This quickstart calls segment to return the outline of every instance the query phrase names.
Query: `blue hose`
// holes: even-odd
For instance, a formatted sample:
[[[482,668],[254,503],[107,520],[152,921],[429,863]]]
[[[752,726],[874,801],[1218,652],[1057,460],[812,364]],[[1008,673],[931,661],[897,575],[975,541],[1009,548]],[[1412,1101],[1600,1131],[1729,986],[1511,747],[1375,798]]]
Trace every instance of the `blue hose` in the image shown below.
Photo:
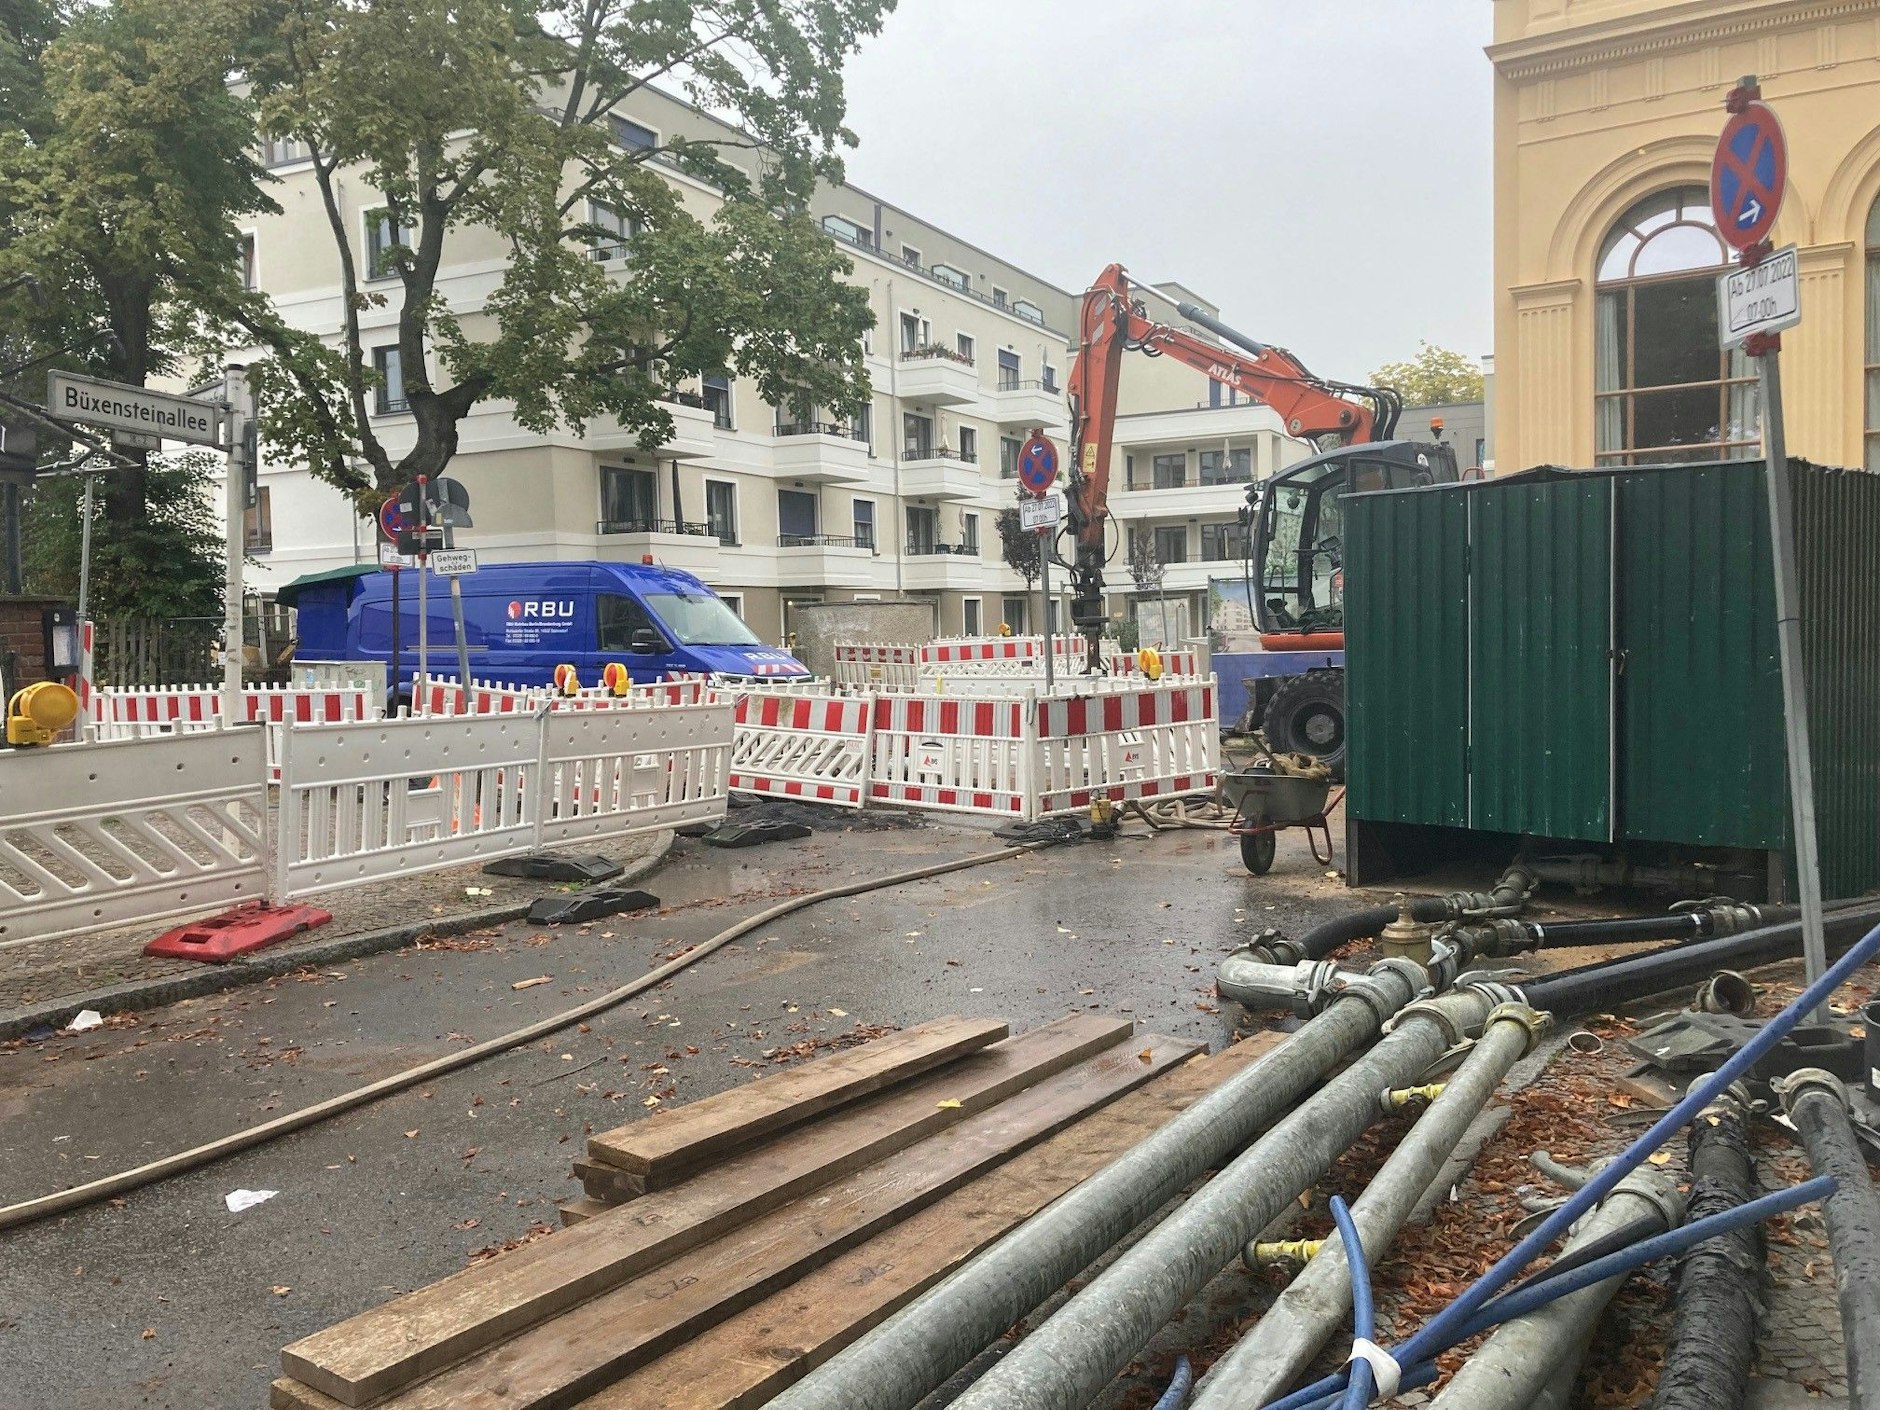
[[[1414,1365],[1465,1338],[1461,1330],[1490,1298],[1596,1205],[1625,1177],[1733,1082],[1744,1075],[1804,1017],[1826,1002],[1828,997],[1880,951],[1880,926],[1876,926],[1716,1071],[1689,1089],[1688,1094],[1622,1153],[1602,1169],[1492,1267],[1461,1293],[1457,1299],[1391,1352],[1401,1365]],[[1273,1403],[1267,1410],[1297,1410],[1346,1385],[1349,1373],[1341,1371]]]
[[[1374,1307],[1369,1269],[1355,1222],[1343,1197],[1334,1194],[1328,1202],[1345,1252],[1352,1292],[1354,1338],[1370,1341],[1375,1333]],[[1343,1410],[1363,1410],[1370,1401],[1374,1384],[1373,1369],[1367,1361],[1358,1358],[1350,1363],[1350,1381],[1343,1400]]]
[[[1186,1354],[1178,1357],[1170,1384],[1155,1404],[1154,1410],[1181,1410],[1186,1403],[1192,1384],[1192,1366]]]
[[[1837,1187],[1833,1177],[1821,1176],[1712,1215],[1551,1276],[1544,1272],[1519,1290],[1488,1301],[1461,1330],[1454,1341],[1465,1341],[1499,1324],[1526,1315],[1547,1304],[1655,1260],[1680,1253],[1694,1245],[1826,1197]],[[1299,1410],[1336,1410],[1349,1405],[1349,1392],[1332,1387],[1322,1392],[1310,1386],[1311,1397],[1302,1402]],[[1438,1370],[1433,1358],[1403,1368],[1399,1393],[1424,1386],[1434,1380]],[[1277,1404],[1284,1405],[1299,1400],[1306,1392],[1300,1392]],[[1362,1363],[1353,1363],[1354,1383]]]

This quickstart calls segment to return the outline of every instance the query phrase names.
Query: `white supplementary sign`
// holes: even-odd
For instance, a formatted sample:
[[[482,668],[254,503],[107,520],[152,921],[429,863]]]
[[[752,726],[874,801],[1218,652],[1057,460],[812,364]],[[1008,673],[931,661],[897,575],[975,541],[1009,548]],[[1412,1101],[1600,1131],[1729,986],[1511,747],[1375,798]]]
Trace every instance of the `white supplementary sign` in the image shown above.
[[[428,560],[431,568],[435,573],[454,576],[475,573],[478,568],[476,554],[473,549],[451,549],[431,551]]]
[[[184,397],[53,370],[49,375],[47,405],[53,416],[90,426],[213,446],[220,445],[221,418],[217,407]]]
[[[1800,320],[1799,295],[1799,260],[1796,246],[1790,245],[1769,255],[1755,266],[1735,268],[1718,277],[1720,345],[1724,348],[1736,347],[1753,334],[1778,332],[1797,325]]]
[[[416,568],[416,556],[401,554],[394,544],[382,542],[377,546],[380,568],[401,569]]]
[[[1063,519],[1064,503],[1062,494],[1052,493],[1038,499],[1020,500],[1021,527],[1026,531],[1043,531],[1054,527]]]

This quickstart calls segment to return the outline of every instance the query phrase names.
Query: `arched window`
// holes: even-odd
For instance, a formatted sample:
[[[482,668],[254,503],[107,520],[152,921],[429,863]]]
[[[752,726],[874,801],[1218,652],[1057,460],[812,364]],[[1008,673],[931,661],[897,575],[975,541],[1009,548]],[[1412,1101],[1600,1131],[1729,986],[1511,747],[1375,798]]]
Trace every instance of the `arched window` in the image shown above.
[[[1714,228],[1705,187],[1689,186],[1659,192],[1636,203],[1612,226],[1597,260],[1596,345],[1596,461],[1601,465],[1743,458],[1756,455],[1759,445],[1753,372],[1740,350],[1718,349],[1716,275],[1726,262],[1726,248]]]
[[[1876,198],[1867,218],[1865,238],[1866,249],[1864,394],[1865,414],[1865,467],[1871,471],[1880,471],[1880,198]]]

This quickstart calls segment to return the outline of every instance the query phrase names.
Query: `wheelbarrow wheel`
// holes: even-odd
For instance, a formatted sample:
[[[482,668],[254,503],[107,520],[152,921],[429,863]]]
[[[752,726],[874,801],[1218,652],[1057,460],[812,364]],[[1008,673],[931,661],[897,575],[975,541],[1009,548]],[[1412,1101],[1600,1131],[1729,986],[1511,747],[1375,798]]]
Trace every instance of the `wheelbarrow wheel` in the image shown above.
[[[1243,863],[1249,872],[1255,875],[1264,875],[1269,871],[1276,853],[1276,833],[1272,831],[1242,833],[1239,839]]]

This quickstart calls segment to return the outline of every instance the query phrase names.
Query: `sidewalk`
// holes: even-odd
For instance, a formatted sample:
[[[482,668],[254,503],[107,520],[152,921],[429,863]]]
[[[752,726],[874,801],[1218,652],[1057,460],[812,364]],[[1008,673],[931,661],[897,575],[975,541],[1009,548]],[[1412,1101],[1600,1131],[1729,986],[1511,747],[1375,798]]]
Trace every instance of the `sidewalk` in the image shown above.
[[[334,915],[331,923],[227,965],[144,956],[141,947],[177,922],[140,925],[0,949],[0,1042],[64,1023],[79,1009],[89,1007],[104,1013],[155,1007],[296,969],[399,947],[429,935],[457,934],[522,917],[536,898],[567,889],[550,883],[486,875],[476,864],[304,897]],[[595,849],[627,866],[626,875],[608,884],[620,884],[656,870],[671,849],[675,834],[663,831],[632,837]],[[465,894],[473,886],[492,894]]]

